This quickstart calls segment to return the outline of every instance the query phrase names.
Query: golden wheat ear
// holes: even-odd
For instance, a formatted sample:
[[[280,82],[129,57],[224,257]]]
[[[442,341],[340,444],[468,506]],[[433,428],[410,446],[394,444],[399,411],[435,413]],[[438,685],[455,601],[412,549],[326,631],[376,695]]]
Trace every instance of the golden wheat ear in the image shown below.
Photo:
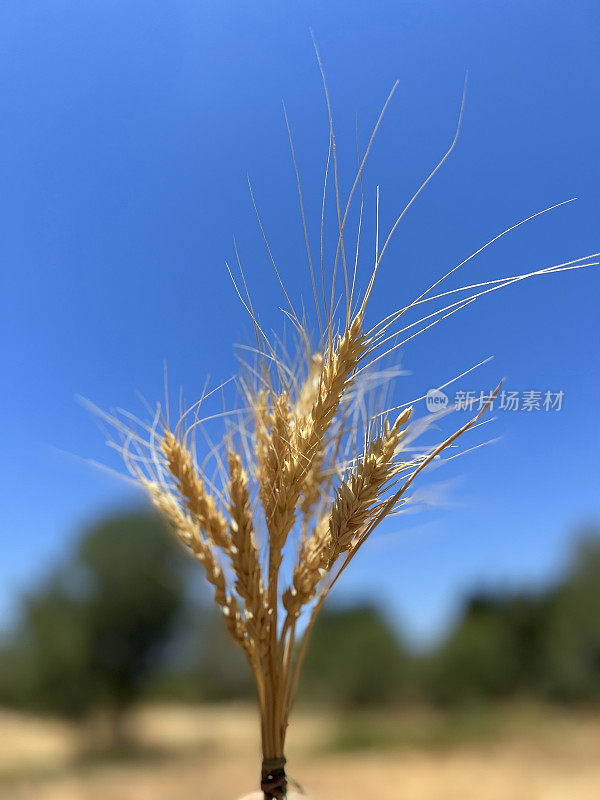
[[[370,261],[363,292],[358,279],[364,202],[363,171],[385,112],[399,83],[389,93],[361,156],[356,125],[356,169],[347,198],[342,198],[339,159],[331,102],[322,60],[314,43],[326,104],[329,133],[320,209],[320,264],[313,258],[310,230],[289,119],[284,107],[319,337],[314,343],[303,303],[293,304],[271,246],[249,181],[250,199],[267,255],[285,301],[283,335],[267,334],[251,296],[236,241],[234,247],[239,277],[227,267],[236,293],[251,321],[256,342],[234,383],[239,394],[232,409],[202,417],[199,410],[213,394],[225,391],[225,384],[209,391],[207,382],[198,401],[180,412],[172,427],[166,376],[164,411],[159,405],[147,424],[125,412],[99,415],[115,432],[108,443],[120,453],[131,476],[145,489],[154,505],[169,520],[178,538],[202,567],[232,640],[244,651],[256,682],[260,713],[262,750],[261,789],[264,800],[286,798],[285,742],[289,718],[311,630],[330,591],[377,527],[389,516],[405,508],[409,488],[429,464],[465,433],[477,426],[498,393],[500,384],[478,414],[435,447],[413,448],[412,443],[426,424],[412,419],[411,401],[393,407],[382,385],[389,389],[390,372],[374,366],[386,358],[391,365],[398,349],[487,294],[527,279],[597,265],[597,253],[517,275],[452,288],[438,287],[501,237],[565,203],[554,204],[504,229],[410,301],[367,325],[368,307],[386,253],[402,219],[455,149],[463,118],[465,94],[464,88],[455,133],[446,151],[400,212],[380,243],[380,192],[376,190],[374,263]],[[326,210],[331,200],[334,217],[332,258],[327,260]],[[358,201],[358,221],[350,257],[348,227]],[[206,428],[220,419],[224,433],[214,443]],[[440,389],[482,365],[486,360],[444,383]]]

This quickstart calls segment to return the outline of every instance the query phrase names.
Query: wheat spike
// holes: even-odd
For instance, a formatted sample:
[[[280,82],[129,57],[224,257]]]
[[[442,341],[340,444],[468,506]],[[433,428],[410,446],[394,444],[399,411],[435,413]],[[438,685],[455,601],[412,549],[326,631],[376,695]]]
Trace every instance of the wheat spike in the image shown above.
[[[160,407],[148,425],[131,416],[104,415],[117,431],[113,444],[122,454],[128,470],[148,493],[154,506],[168,518],[183,544],[201,564],[232,639],[244,650],[256,681],[261,714],[262,749],[264,758],[262,787],[265,800],[281,800],[287,795],[283,755],[288,721],[310,632],[326,596],[378,524],[407,501],[407,490],[433,459],[474,426],[488,409],[500,386],[476,415],[439,444],[407,457],[406,435],[412,407],[384,408],[376,389],[389,381],[384,371],[373,373],[374,364],[476,299],[527,278],[597,265],[597,254],[518,275],[438,292],[436,287],[484,249],[528,220],[507,228],[420,294],[367,329],[364,323],[367,304],[391,237],[403,216],[455,147],[457,132],[448,151],[408,203],[379,247],[379,198],[377,193],[375,262],[363,293],[356,284],[363,209],[363,167],[382,117],[376,123],[345,205],[340,200],[337,150],[328,92],[325,84],[329,124],[329,147],[321,207],[321,300],[317,296],[303,200],[299,197],[320,335],[313,353],[308,323],[300,322],[281,277],[252,196],[263,239],[289,309],[284,312],[293,327],[295,353],[301,353],[301,363],[288,357],[288,342],[267,339],[249,292],[236,248],[245,297],[230,272],[238,296],[252,321],[256,337],[256,365],[248,365],[250,381],[240,376],[238,386],[246,407],[216,415],[225,419],[225,435],[213,446],[207,434],[210,450],[204,463],[196,462],[200,402],[181,412],[174,430],[169,429],[169,407]],[[327,186],[331,157],[337,222],[335,258],[326,265],[324,238]],[[354,191],[360,185],[361,192],[354,272],[349,288],[344,240]],[[401,327],[400,317],[416,310],[418,316],[424,302],[432,312]],[[336,290],[335,276],[339,258],[344,275],[345,293]],[[285,585],[281,574],[288,563],[293,567]],[[392,425],[387,414],[404,408]],[[457,293],[463,298],[448,304],[447,296]],[[301,183],[291,145],[299,193]],[[417,328],[400,341],[401,333]],[[326,273],[332,277],[326,290]],[[266,545],[261,559],[260,542]]]
[[[374,507],[381,495],[384,487],[394,476],[396,469],[394,458],[397,446],[407,431],[401,431],[412,413],[412,407],[400,414],[391,428],[385,419],[383,434],[370,441],[363,457],[347,479],[343,482],[337,491],[329,520],[330,544],[330,559],[333,563],[340,554],[350,549],[356,536],[362,532],[373,514]]]
[[[162,441],[162,450],[166,459],[168,467],[176,482],[177,487],[185,501],[186,506],[202,528],[216,545],[227,549],[229,545],[227,523],[223,515],[218,511],[213,497],[208,494],[203,480],[197,473],[192,456],[183,443],[179,442],[171,431],[165,430]]]
[[[222,569],[218,563],[211,546],[204,538],[198,526],[181,508],[174,497],[159,484],[148,481],[141,481],[142,485],[147,491],[158,510],[165,514],[174,527],[177,534],[184,544],[190,549],[194,556],[204,568],[207,579],[214,589],[214,598],[216,605],[220,608],[231,636],[241,646],[246,650],[252,650],[253,644],[249,638],[235,598],[227,592],[226,580]]]
[[[243,468],[240,456],[231,449],[228,454],[230,498],[229,511],[230,515],[231,549],[231,559],[236,577],[235,589],[244,601],[244,609],[248,631],[258,646],[260,653],[264,655],[267,643],[268,626],[269,618],[263,584],[259,553],[254,537],[247,474]]]

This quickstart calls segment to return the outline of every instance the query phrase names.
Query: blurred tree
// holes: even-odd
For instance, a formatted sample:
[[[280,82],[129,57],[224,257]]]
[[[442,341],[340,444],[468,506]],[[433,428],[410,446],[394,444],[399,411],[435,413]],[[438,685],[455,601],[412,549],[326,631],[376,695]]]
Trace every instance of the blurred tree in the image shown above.
[[[543,689],[550,697],[563,701],[575,701],[600,700],[600,535],[595,531],[588,531],[580,538],[568,577],[552,596],[552,610],[546,632],[545,651],[547,669],[544,676]]]
[[[541,643],[546,604],[542,599],[524,594],[506,597],[480,593],[472,597],[467,603],[462,619],[446,641],[431,657],[429,671],[429,690],[435,700],[444,704],[469,702],[500,698],[519,693],[535,686],[543,660]]]
[[[69,717],[80,717],[90,703],[91,687],[86,667],[87,635],[82,610],[65,589],[66,574],[57,571],[37,592],[24,599],[20,624],[6,644],[2,656],[0,699],[4,703],[46,712],[56,712]]]
[[[324,610],[315,626],[308,649],[300,687],[301,697],[327,704],[333,703],[345,707],[374,705],[389,702],[402,694],[406,660],[396,634],[377,608],[367,605],[350,608]]]
[[[198,703],[234,700],[254,700],[256,696],[255,684],[244,655],[231,639],[213,603],[193,602],[189,600],[168,649],[164,672],[153,680],[146,693],[153,698],[170,701]]]
[[[256,695],[255,684],[245,656],[238,647],[234,645],[220,618],[215,614],[206,619],[208,625],[203,638],[199,640],[198,662],[193,674],[195,684],[200,688],[202,700],[213,702],[235,699],[254,699]]]
[[[462,618],[443,645],[430,655],[427,672],[427,691],[436,700],[446,704],[523,695],[571,702],[600,699],[600,536],[597,531],[588,531],[579,541],[571,565],[562,581],[557,585],[537,594],[477,594],[467,602]]]
[[[39,590],[24,599],[21,623],[5,661],[13,682],[12,691],[15,701],[35,709],[79,718],[98,706],[112,711],[115,737],[120,739],[122,712],[135,700],[160,661],[161,649],[166,643],[185,598],[184,557],[169,535],[162,521],[154,515],[133,513],[111,517],[85,533],[69,561],[55,571]]]
[[[0,702],[80,718],[98,706],[112,709],[117,737],[123,711],[143,693],[163,698],[202,702],[253,696],[248,666],[230,641],[211,604],[187,596],[187,570],[196,575],[194,563],[172,541],[159,518],[143,514],[129,514],[110,518],[86,532],[65,564],[54,571],[39,589],[24,599],[20,623],[13,637],[0,644]],[[567,573],[557,585],[539,593],[477,593],[466,603],[463,615],[445,641],[426,657],[409,656],[394,630],[377,608],[367,605],[324,611],[312,634],[300,689],[301,699],[345,707],[385,704],[414,694],[416,685],[422,698],[447,705],[524,696],[571,702],[600,701],[600,532],[590,530],[581,539]]]

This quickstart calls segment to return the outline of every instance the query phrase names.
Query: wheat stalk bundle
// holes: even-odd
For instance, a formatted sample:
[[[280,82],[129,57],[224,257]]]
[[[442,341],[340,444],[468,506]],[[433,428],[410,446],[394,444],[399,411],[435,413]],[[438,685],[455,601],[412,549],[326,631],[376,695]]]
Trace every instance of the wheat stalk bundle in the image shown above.
[[[257,214],[267,249],[289,306],[286,315],[294,329],[299,355],[293,359],[264,333],[240,268],[243,292],[233,280],[240,299],[251,318],[256,336],[255,363],[235,379],[245,407],[235,411],[236,424],[225,424],[223,438],[209,453],[217,465],[214,477],[198,459],[195,435],[205,420],[199,413],[208,391],[171,425],[168,411],[159,407],[151,424],[138,423],[132,416],[107,416],[120,435],[114,440],[134,478],[145,488],[154,504],[170,521],[178,537],[203,568],[232,640],[243,650],[255,679],[260,709],[263,763],[260,783],[265,800],[285,798],[287,789],[284,752],[288,722],[308,641],[316,617],[333,586],[383,519],[401,510],[409,498],[408,491],[419,474],[458,438],[477,425],[491,404],[500,386],[471,420],[436,445],[416,452],[412,444],[420,426],[411,424],[412,406],[383,407],[377,385],[387,381],[387,372],[378,377],[372,366],[413,338],[488,293],[528,278],[596,264],[591,256],[517,275],[433,294],[439,284],[493,242],[554,205],[508,228],[452,269],[412,301],[370,327],[366,322],[368,303],[383,256],[400,220],[452,151],[457,141],[463,107],[451,146],[396,219],[381,247],[377,241],[375,260],[361,301],[357,299],[356,279],[363,205],[363,168],[382,117],[396,87],[389,94],[358,167],[345,207],[340,201],[335,137],[326,83],[323,79],[330,124],[329,150],[323,196],[331,169],[335,195],[337,247],[328,283],[321,251],[321,289],[318,293],[289,122],[286,118],[296,176],[319,334],[313,343],[305,318],[300,319],[286,291]],[[360,213],[350,255],[346,228],[353,196],[360,197]],[[421,310],[426,303],[431,311],[403,325],[407,313]],[[337,292],[336,275],[339,271],[343,288]]]

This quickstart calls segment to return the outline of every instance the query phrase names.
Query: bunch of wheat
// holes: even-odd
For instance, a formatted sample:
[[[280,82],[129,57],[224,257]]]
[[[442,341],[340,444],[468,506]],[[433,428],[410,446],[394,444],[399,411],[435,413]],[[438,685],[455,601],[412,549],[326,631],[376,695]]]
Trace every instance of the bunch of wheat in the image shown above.
[[[240,265],[245,294],[237,291],[252,319],[256,336],[256,363],[237,379],[246,410],[237,414],[238,424],[226,426],[222,441],[210,451],[217,464],[216,478],[210,479],[206,465],[198,464],[195,434],[202,422],[199,402],[182,413],[174,426],[159,407],[152,425],[140,426],[110,416],[121,436],[118,446],[132,475],[146,489],[156,507],[167,516],[181,541],[203,567],[230,635],[245,654],[256,681],[260,707],[263,761],[260,787],[266,799],[287,796],[284,748],[290,712],[311,628],[331,588],[381,521],[407,503],[407,490],[425,467],[461,435],[477,424],[500,387],[476,416],[443,441],[420,452],[408,447],[419,427],[410,424],[412,408],[407,404],[388,410],[378,407],[372,365],[419,334],[483,295],[529,277],[595,264],[589,257],[524,274],[432,294],[438,284],[499,238],[538,214],[509,227],[443,276],[417,298],[374,325],[366,325],[366,311],[380,263],[400,220],[455,146],[462,113],[451,146],[397,218],[381,248],[377,242],[375,262],[361,302],[356,299],[356,272],[360,243],[363,168],[392,89],[361,159],[345,207],[340,204],[336,146],[327,90],[324,82],[331,129],[323,198],[331,165],[335,195],[337,246],[326,293],[325,269],[321,246],[321,291],[318,296],[299,180],[298,189],[319,331],[316,344],[311,345],[306,322],[298,317],[284,288],[265,236],[268,252],[290,308],[287,314],[296,333],[301,356],[291,359],[265,335],[252,303]],[[351,201],[360,185],[360,211],[357,234],[349,257],[346,228]],[[400,327],[400,318],[427,303],[432,304],[430,313]],[[340,303],[335,289],[338,265],[344,280]],[[459,299],[447,303],[454,292]]]

